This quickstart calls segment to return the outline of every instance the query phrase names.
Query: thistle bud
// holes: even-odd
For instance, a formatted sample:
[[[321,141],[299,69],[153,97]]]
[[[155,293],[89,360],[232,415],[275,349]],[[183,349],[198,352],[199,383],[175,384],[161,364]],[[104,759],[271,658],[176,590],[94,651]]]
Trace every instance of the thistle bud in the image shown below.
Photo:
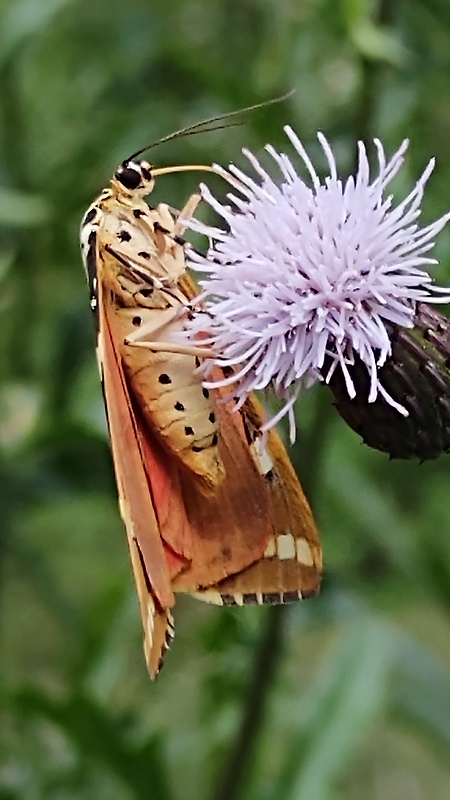
[[[450,451],[450,320],[437,310],[424,303],[418,303],[413,328],[403,328],[391,325],[389,331],[392,348],[391,355],[379,370],[379,381],[393,399],[407,410],[409,416],[402,416],[379,392],[374,402],[367,402],[370,378],[366,366],[356,357],[354,366],[348,366],[356,391],[355,397],[350,399],[342,372],[336,370],[329,381],[329,385],[334,395],[336,408],[347,424],[361,436],[366,444],[395,458],[428,460]]]

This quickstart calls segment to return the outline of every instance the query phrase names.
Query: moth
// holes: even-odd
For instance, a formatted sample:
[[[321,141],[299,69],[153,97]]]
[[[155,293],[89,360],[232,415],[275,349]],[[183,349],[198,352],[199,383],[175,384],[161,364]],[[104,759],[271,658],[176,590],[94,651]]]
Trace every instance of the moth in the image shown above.
[[[81,227],[81,247],[90,290],[91,304],[97,318],[97,349],[121,513],[124,522],[138,596],[144,634],[144,651],[150,677],[156,677],[174,634],[172,610],[177,592],[187,592],[198,599],[224,606],[285,603],[310,597],[318,591],[321,577],[321,547],[312,514],[282,442],[273,430],[263,437],[259,433],[264,411],[253,396],[237,413],[218,391],[204,389],[196,369],[205,349],[179,345],[177,334],[197,289],[186,271],[182,220],[193,214],[200,198],[193,194],[179,213],[162,203],[152,209],[144,199],[152,192],[157,175],[192,167],[153,168],[148,162],[138,159],[143,149],[119,165],[110,183],[86,211]]]

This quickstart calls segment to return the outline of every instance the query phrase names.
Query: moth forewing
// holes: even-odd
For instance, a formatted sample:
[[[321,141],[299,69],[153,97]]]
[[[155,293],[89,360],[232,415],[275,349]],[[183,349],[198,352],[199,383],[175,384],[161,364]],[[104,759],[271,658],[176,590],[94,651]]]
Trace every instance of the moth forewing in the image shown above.
[[[119,498],[119,506],[125,527],[138,596],[144,633],[144,647],[149,674],[153,677],[157,674],[161,660],[173,634],[173,626],[169,608],[175,603],[163,547],[155,514],[135,419],[118,353],[111,335],[107,313],[100,288],[99,297],[98,353]]]

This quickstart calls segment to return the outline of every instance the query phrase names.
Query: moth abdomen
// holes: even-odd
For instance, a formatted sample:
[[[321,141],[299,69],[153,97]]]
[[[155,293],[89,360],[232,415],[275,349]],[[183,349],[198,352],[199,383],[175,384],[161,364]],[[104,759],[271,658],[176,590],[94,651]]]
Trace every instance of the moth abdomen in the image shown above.
[[[123,332],[127,330],[137,313],[132,309],[122,309],[115,319],[122,322],[119,338],[123,343],[120,348],[125,374],[133,395],[137,402],[144,420],[153,433],[170,453],[177,458],[179,464],[197,477],[206,492],[217,486],[224,476],[224,469],[219,450],[219,425],[212,393],[204,393],[200,377],[195,371],[195,356],[159,351],[155,352],[148,348],[125,344],[126,336]],[[145,310],[138,312],[145,320]],[[163,330],[162,336],[168,331]]]
[[[200,477],[210,486],[214,486],[223,479],[224,471],[218,447],[219,430],[215,412],[210,398],[206,399],[203,395],[200,382],[187,385],[175,371],[173,382],[167,372],[159,373],[158,378],[164,378],[156,384],[152,375],[159,370],[149,363],[146,368],[130,378],[134,393],[141,398],[141,406],[144,417],[170,451],[179,458],[183,465]],[[152,392],[148,393],[145,388],[150,382],[154,385]],[[192,357],[183,356],[182,358],[192,362]],[[192,367],[189,373],[192,379]]]

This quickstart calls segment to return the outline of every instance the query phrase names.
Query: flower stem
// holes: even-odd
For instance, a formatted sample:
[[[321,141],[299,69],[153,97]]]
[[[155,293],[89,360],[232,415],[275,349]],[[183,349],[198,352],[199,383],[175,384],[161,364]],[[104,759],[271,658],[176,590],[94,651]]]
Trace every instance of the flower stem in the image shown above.
[[[235,800],[241,795],[255,751],[258,736],[262,729],[270,690],[280,663],[283,649],[283,623],[287,606],[274,606],[266,609],[266,619],[251,670],[250,678],[243,694],[243,711],[238,731],[212,794],[212,800]]]
[[[212,800],[237,800],[242,794],[256,750],[259,736],[263,729],[270,692],[281,664],[284,651],[288,606],[274,606],[266,609],[266,616],[259,643],[255,655],[248,682],[243,694],[241,721],[236,735],[212,793]],[[302,481],[310,503],[314,507],[314,501],[318,494],[322,461],[327,440],[327,426],[331,420],[329,399],[326,393],[318,390],[314,418],[302,442],[299,456],[293,455],[294,465],[301,460],[303,467],[307,464],[308,468]]]

